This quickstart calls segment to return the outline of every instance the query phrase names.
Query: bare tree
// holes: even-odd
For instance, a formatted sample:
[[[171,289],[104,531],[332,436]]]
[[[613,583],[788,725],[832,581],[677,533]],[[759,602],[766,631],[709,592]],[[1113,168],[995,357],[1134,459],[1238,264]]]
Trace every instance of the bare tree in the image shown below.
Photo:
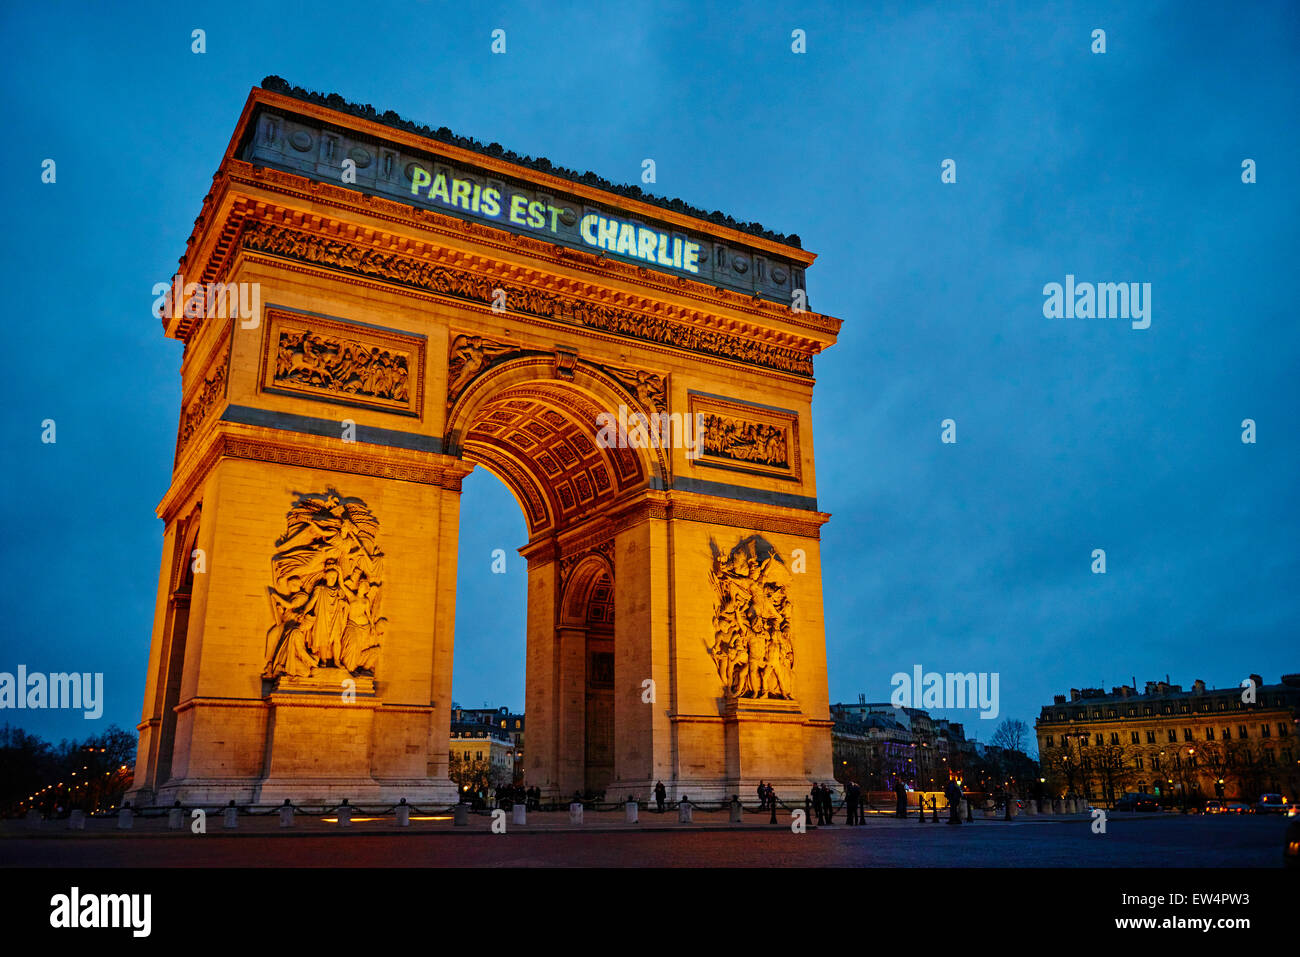
[[[1004,750],[1024,753],[1026,742],[1029,737],[1029,728],[1023,720],[1007,718],[1003,720],[994,731],[990,740],[991,744]]]

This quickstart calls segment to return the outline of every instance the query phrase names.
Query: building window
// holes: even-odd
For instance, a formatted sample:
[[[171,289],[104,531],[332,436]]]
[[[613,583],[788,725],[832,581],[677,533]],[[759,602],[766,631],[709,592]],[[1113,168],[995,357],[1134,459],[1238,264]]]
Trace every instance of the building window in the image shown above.
[[[1156,732],[1153,730],[1148,730],[1146,733],[1146,739],[1148,744],[1156,744]]]
[[[1140,734],[1136,730],[1131,733],[1131,743],[1136,744],[1140,743]]]
[[[1097,746],[1102,746],[1104,742],[1103,734],[1099,732],[1095,736],[1095,742]]]
[[[1176,729],[1167,729],[1167,735],[1169,743],[1177,743],[1177,738]]]
[[[1261,736],[1268,739],[1271,735],[1271,730],[1270,725],[1266,724],[1261,724]]]
[[[1206,739],[1209,740],[1215,740],[1215,732],[1213,727],[1206,727],[1205,731]]]
[[[1135,769],[1140,771],[1143,770],[1143,758],[1139,756],[1134,759]]]
[[[1117,732],[1110,732],[1110,743],[1113,745],[1119,745],[1119,737]]]
[[[1274,752],[1270,749],[1266,749],[1262,751],[1263,763],[1269,765],[1274,764]]]
[[[482,751],[478,751],[476,754],[476,760],[482,760],[483,755]]]
[[[1046,747],[1050,748],[1054,746],[1052,734],[1045,737],[1045,743]]]
[[[1152,769],[1155,773],[1160,771],[1160,763],[1159,756],[1152,756]]]
[[[1278,727],[1279,733],[1279,737],[1287,737],[1289,733],[1288,725],[1284,723],[1279,723]]]
[[[1246,725],[1238,725],[1238,739],[1244,739],[1248,738],[1248,733]]]
[[[1193,740],[1193,730],[1190,728],[1183,728],[1184,740],[1189,742]]]

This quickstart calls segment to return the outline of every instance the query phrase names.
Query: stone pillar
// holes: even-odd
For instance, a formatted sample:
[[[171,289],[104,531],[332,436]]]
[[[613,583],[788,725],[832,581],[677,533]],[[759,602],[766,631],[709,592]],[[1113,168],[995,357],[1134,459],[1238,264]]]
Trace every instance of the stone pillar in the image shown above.
[[[234,829],[238,827],[238,809],[235,807],[233,799],[223,811],[223,829]]]
[[[85,830],[86,815],[84,811],[78,809],[71,812],[68,822],[68,828],[72,830]]]
[[[582,825],[583,821],[584,809],[582,804],[578,802],[574,802],[569,804],[569,821],[570,825]]]
[[[519,826],[526,826],[527,822],[527,813],[525,804],[521,803],[515,803],[512,807],[512,825]]]
[[[395,818],[397,826],[402,827],[410,827],[410,805],[406,803],[405,798],[402,798],[395,809]]]
[[[183,829],[184,825],[184,810],[178,803],[168,810],[168,830],[174,830]]]
[[[737,796],[733,796],[732,800],[730,803],[730,823],[737,824],[743,822],[743,807]]]
[[[37,830],[41,828],[43,821],[43,817],[39,810],[33,808],[28,811],[25,817],[25,825],[27,829]]]
[[[639,820],[639,805],[633,800],[629,799],[625,805],[625,823],[632,824],[637,824]]]
[[[679,823],[688,824],[693,822],[693,810],[692,806],[687,798],[683,797],[679,804],[678,810],[679,814]]]
[[[453,826],[460,827],[468,826],[469,820],[469,806],[463,803],[459,803],[454,806],[453,813]]]
[[[353,807],[349,806],[346,799],[343,804],[337,809],[337,814],[338,826],[346,828],[352,826]]]
[[[284,804],[278,809],[279,825],[282,828],[290,828],[294,826],[294,809],[288,798],[284,800]]]
[[[133,811],[128,803],[119,810],[117,828],[124,830],[133,828]]]

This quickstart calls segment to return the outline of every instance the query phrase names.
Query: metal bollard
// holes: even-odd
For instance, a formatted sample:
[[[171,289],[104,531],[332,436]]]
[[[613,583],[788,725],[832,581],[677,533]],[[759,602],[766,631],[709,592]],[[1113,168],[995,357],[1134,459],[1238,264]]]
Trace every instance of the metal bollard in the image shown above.
[[[639,805],[633,798],[629,798],[625,804],[625,823],[630,824],[635,824],[639,823]]]
[[[133,812],[128,801],[119,811],[117,826],[118,829],[131,829],[133,825]]]
[[[569,804],[569,821],[570,825],[583,825],[583,805],[579,802],[574,802]]]
[[[70,815],[68,822],[68,828],[74,830],[85,830],[86,816],[84,810],[73,810]]]
[[[238,825],[238,810],[235,806],[233,798],[223,811],[223,829],[237,829]]]
[[[285,798],[283,805],[278,809],[279,821],[280,828],[290,828],[294,827],[294,809],[289,798]]]
[[[410,826],[410,807],[406,802],[405,798],[402,798],[395,809],[396,821],[397,826],[402,827],[406,827]]]
[[[468,826],[469,820],[469,808],[467,804],[460,803],[454,806],[453,815],[453,826],[461,827]]]
[[[183,829],[185,824],[184,817],[184,810],[179,801],[176,801],[173,806],[168,812],[168,830],[175,830]]]
[[[527,822],[527,816],[526,805],[522,803],[515,803],[512,807],[512,817],[511,821],[512,825],[521,826],[525,826]]]

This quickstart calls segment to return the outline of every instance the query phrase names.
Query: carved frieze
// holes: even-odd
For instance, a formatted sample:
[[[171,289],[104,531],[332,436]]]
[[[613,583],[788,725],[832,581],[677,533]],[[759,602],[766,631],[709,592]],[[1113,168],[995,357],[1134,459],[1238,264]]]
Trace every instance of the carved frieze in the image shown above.
[[[724,554],[711,538],[712,564],[709,577],[716,595],[712,635],[704,640],[727,697],[783,699],[793,698],[794,651],[791,630],[793,615],[788,590],[792,577],[775,548],[757,534],[741,538],[735,547]]]
[[[313,677],[323,670],[335,669],[338,675],[376,675],[387,618],[380,617],[384,556],[375,539],[379,523],[361,498],[344,498],[331,487],[324,493],[299,495],[287,515],[287,532],[276,541],[271,563],[271,584],[267,589],[273,623],[266,636],[267,662],[262,676],[269,679]]]
[[[303,396],[320,400],[411,415],[420,415],[423,374],[424,340],[420,337],[277,309],[267,310],[267,334],[261,383],[264,391]]]
[[[698,393],[690,393],[689,406],[692,418],[698,413],[703,426],[702,452],[691,463],[798,480],[801,474],[797,413]]]
[[[215,355],[204,374],[200,385],[183,405],[179,424],[177,446],[177,459],[186,447],[200,426],[226,396],[230,346],[228,330],[215,351]]]
[[[441,294],[489,305],[500,300],[495,290],[503,290],[511,312],[584,325],[590,328],[747,363],[801,376],[812,376],[812,357],[792,349],[682,322],[510,282],[494,276],[481,275],[433,262],[271,223],[253,221],[245,229],[241,244],[248,249],[393,281]]]

